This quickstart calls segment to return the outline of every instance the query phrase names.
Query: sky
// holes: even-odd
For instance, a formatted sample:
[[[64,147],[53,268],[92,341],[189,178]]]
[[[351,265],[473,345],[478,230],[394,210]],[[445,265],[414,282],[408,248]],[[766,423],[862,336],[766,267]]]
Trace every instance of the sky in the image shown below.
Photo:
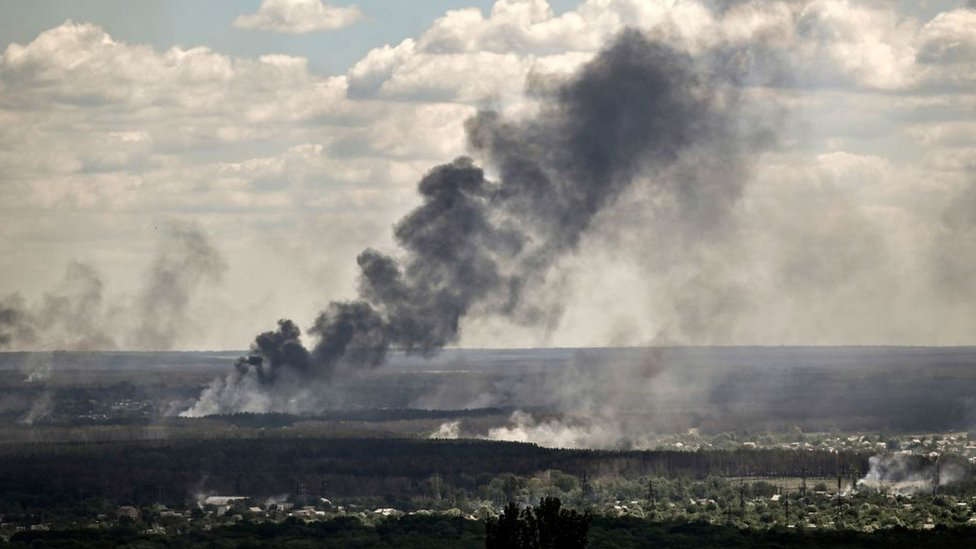
[[[744,74],[735,91],[743,98],[739,119],[769,139],[747,162],[747,181],[719,233],[690,230],[647,185],[637,185],[597,219],[574,252],[557,263],[546,283],[560,305],[547,322],[533,326],[486,314],[464,319],[460,346],[482,347],[683,344],[976,345],[976,6],[964,1],[822,0],[480,0],[357,1],[322,0],[0,2],[0,310],[17,311],[34,325],[30,339],[12,334],[9,349],[107,348],[240,349],[282,317],[307,327],[329,301],[356,296],[356,254],[367,246],[397,254],[390,228],[419,203],[415,185],[431,167],[471,153],[464,123],[480,109],[495,109],[511,119],[528,116],[545,98],[527,91],[527,82],[560,82],[574,73],[628,27],[698,59],[720,58]],[[490,159],[476,158],[492,176]]]

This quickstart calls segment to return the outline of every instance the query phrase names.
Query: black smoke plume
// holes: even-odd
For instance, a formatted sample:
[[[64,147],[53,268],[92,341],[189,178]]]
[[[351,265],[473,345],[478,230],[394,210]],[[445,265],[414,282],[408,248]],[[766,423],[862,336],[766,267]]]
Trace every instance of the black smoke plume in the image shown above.
[[[336,371],[378,366],[391,348],[427,355],[459,340],[461,320],[471,313],[504,315],[522,322],[536,322],[540,312],[527,296],[543,284],[555,261],[576,248],[596,217],[637,180],[652,180],[656,193],[697,222],[714,223],[741,192],[735,120],[736,98],[720,75],[695,58],[649,39],[637,31],[625,31],[569,80],[531,90],[542,99],[538,113],[527,120],[511,121],[494,112],[481,112],[465,123],[470,149],[496,171],[498,180],[489,179],[471,158],[463,157],[430,170],[417,185],[423,203],[394,226],[394,236],[402,251],[397,259],[368,248],[356,258],[361,269],[358,301],[332,303],[317,319],[309,332],[317,341],[308,351],[299,342],[299,330],[292,321],[280,320],[278,331],[262,333],[230,378],[214,383],[186,415],[275,407],[273,386],[281,379],[329,379]],[[674,168],[689,155],[701,155],[705,151],[719,161],[728,159],[729,178],[705,181],[690,168]],[[243,390],[266,391],[265,398],[242,397]]]

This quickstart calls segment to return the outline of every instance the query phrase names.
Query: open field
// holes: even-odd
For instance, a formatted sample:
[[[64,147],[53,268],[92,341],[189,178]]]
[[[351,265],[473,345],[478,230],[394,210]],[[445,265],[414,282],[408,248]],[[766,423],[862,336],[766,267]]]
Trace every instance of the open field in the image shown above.
[[[942,432],[967,430],[976,423],[976,348],[814,347],[724,347],[714,348],[594,349],[520,350],[516,351],[446,350],[429,361],[396,354],[387,366],[335,383],[312,415],[373,409],[430,410],[496,409],[504,414],[516,409],[563,414],[592,413],[595,402],[619,403],[614,416],[644,432],[681,433],[693,428],[703,433],[785,431],[796,428],[806,431]],[[138,423],[148,426],[187,408],[213,378],[227,374],[237,353],[0,353],[0,371],[8,372],[0,383],[0,421],[57,425]]]

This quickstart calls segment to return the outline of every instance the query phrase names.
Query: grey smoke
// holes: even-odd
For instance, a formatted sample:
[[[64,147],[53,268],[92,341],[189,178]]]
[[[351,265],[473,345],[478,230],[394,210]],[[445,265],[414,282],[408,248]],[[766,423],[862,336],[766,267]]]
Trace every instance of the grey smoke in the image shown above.
[[[738,118],[739,99],[727,70],[716,70],[712,59],[702,61],[628,29],[567,81],[533,86],[542,103],[538,113],[525,120],[510,120],[495,112],[482,112],[465,123],[471,149],[497,173],[497,180],[489,179],[471,158],[463,157],[430,170],[417,185],[423,203],[394,226],[394,236],[402,252],[395,258],[370,248],[359,255],[360,289],[358,301],[332,303],[318,318],[309,332],[318,340],[308,351],[301,346],[296,325],[282,319],[278,330],[262,334],[229,378],[208,389],[188,415],[197,415],[203,410],[235,411],[235,403],[254,401],[239,394],[246,387],[263,386],[275,409],[276,381],[283,376],[327,381],[337,370],[354,370],[381,365],[391,347],[426,356],[459,340],[462,320],[472,314],[505,316],[524,323],[538,323],[553,315],[553,305],[530,298],[545,285],[556,261],[577,249],[596,217],[637,181],[646,181],[658,202],[668,204],[672,214],[704,233],[721,230],[728,211],[742,192],[747,164],[742,157],[755,151],[756,140],[742,133]]]
[[[90,265],[78,262],[72,262],[67,265],[62,281],[51,291],[45,293],[41,300],[32,306],[22,297],[16,294],[7,298],[0,308],[0,347],[30,347],[39,343],[41,347],[77,350],[112,349],[116,347],[115,342],[108,333],[103,318],[105,314],[103,294],[104,285],[98,272]]]
[[[140,322],[134,336],[136,346],[145,349],[170,349],[178,337],[185,334],[191,327],[188,322],[187,313],[193,293],[206,285],[219,283],[226,268],[226,262],[200,229],[190,226],[172,225],[166,229],[166,233],[161,240],[157,254],[145,278],[146,283],[139,297],[137,306]]]
[[[129,301],[118,295],[110,299],[105,295],[105,284],[99,272],[91,265],[79,262],[69,262],[61,282],[35,302],[30,302],[17,293],[0,300],[0,348],[63,350],[108,350],[120,348],[169,349],[194,326],[188,319],[188,308],[194,295],[208,285],[218,283],[226,267],[222,257],[200,230],[191,226],[173,225],[166,228],[160,239],[157,252],[144,277],[144,282],[137,299]]]
[[[23,297],[18,294],[14,294],[4,299],[0,304],[0,349],[18,342],[33,342],[37,337],[29,317]]]
[[[936,226],[937,232],[931,249],[932,283],[937,290],[937,295],[951,303],[959,300],[961,296],[972,296],[976,290],[976,265],[973,261],[973,245],[976,240],[976,178],[965,186],[951,198]]]

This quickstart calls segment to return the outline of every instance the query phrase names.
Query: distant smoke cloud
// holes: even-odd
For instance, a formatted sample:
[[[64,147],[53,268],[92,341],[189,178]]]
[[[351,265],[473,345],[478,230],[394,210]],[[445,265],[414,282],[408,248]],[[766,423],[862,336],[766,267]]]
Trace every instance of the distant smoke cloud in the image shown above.
[[[4,299],[0,304],[0,349],[18,342],[32,342],[37,338],[29,317],[23,297],[15,294]]]
[[[278,331],[260,335],[253,346],[254,356],[239,361],[234,374],[210,387],[189,415],[199,415],[202,410],[237,411],[243,387],[259,386],[270,400],[270,410],[292,407],[292,395],[276,382],[281,376],[327,381],[335,371],[379,366],[391,347],[426,355],[459,340],[462,320],[472,313],[507,316],[520,322],[539,323],[558,314],[558,307],[532,299],[534,289],[543,287],[555,261],[576,249],[596,216],[638,180],[647,181],[658,200],[671,205],[681,223],[707,233],[720,228],[745,184],[746,157],[756,151],[753,138],[740,132],[738,100],[727,71],[712,70],[708,63],[649,39],[637,31],[626,31],[575,75],[564,82],[537,87],[543,104],[537,114],[524,120],[509,120],[494,112],[481,112],[466,124],[470,147],[499,172],[494,182],[468,157],[429,170],[417,187],[424,202],[395,225],[394,235],[403,252],[398,259],[370,249],[359,254],[360,296],[358,301],[333,303],[320,315],[309,332],[318,340],[307,352],[300,344],[298,329],[289,321],[280,322]]]
[[[33,401],[28,411],[18,422],[22,424],[30,426],[49,417],[54,410],[54,398],[51,391],[45,390],[40,396]]]
[[[620,430],[620,424],[603,418],[584,420],[567,420],[562,418],[538,419],[523,411],[517,411],[512,414],[508,425],[490,428],[484,439],[533,443],[544,447],[561,448],[633,449],[635,443]],[[642,448],[650,447],[649,443],[637,445]]]
[[[61,283],[35,303],[30,303],[17,293],[0,301],[0,348],[63,350],[108,350],[120,348],[169,349],[190,329],[186,311],[194,295],[207,285],[219,282],[226,267],[223,259],[201,231],[193,227],[173,225],[167,228],[160,241],[157,253],[145,276],[143,289],[133,304],[121,299],[106,300],[105,285],[96,268],[84,263],[73,262],[68,265]]]
[[[9,296],[0,307],[0,347],[30,348],[35,347],[79,350],[112,349],[116,347],[116,343],[106,331],[104,316],[103,283],[99,274],[92,266],[73,261],[67,266],[64,277],[57,287],[43,296],[39,303],[30,306],[20,295]]]
[[[146,283],[138,300],[137,306],[141,319],[135,335],[136,347],[144,349],[171,349],[175,341],[189,329],[186,316],[188,307],[195,292],[207,284],[219,284],[226,269],[226,262],[201,231],[193,227],[176,225],[168,227],[146,278]]]
[[[932,284],[940,296],[951,302],[971,296],[976,292],[976,178],[953,196],[935,226],[937,230],[928,260],[932,266]]]

